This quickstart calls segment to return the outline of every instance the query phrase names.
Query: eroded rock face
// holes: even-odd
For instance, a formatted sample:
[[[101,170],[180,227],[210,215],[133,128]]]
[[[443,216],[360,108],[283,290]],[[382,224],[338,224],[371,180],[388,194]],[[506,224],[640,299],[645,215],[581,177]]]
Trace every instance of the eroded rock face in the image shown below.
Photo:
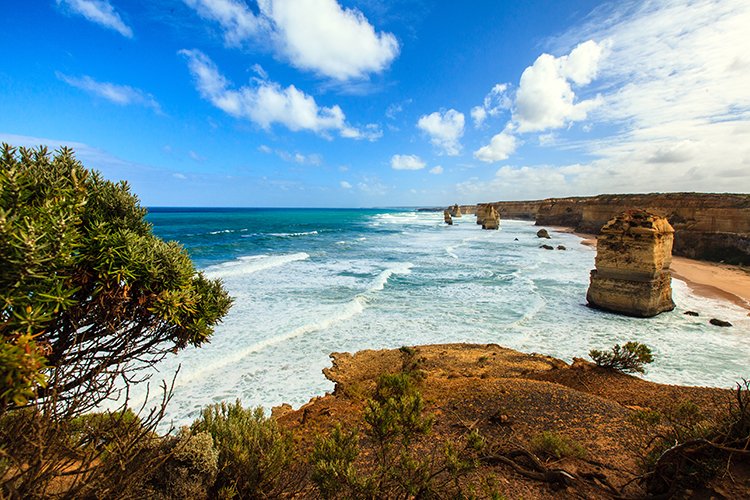
[[[458,218],[462,217],[461,207],[457,204],[456,204],[450,208],[450,215],[453,217],[458,217]]]
[[[485,204],[481,204],[476,206],[476,222],[478,225],[482,225],[487,215],[488,209],[490,209],[492,205]]]
[[[597,244],[596,269],[591,271],[590,284],[587,294],[588,303],[595,307],[627,315],[642,317],[650,317],[675,308],[671,291],[671,274],[669,270],[674,234],[674,230],[666,218],[641,210],[627,211],[611,220],[601,229]]]
[[[497,211],[490,205],[486,210],[484,218],[482,224],[482,229],[493,230],[497,230],[499,227],[499,215]]]
[[[448,210],[444,210],[444,222],[449,225],[453,225],[453,223],[451,215],[449,211]]]

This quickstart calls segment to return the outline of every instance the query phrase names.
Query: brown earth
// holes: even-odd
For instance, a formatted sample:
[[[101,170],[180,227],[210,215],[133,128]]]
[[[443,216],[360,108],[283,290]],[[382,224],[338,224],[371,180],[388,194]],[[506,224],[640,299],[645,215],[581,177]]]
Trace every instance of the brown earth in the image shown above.
[[[476,430],[487,440],[480,466],[460,481],[480,498],[490,498],[493,491],[508,499],[587,498],[639,498],[645,494],[637,478],[643,473],[642,462],[650,446],[649,441],[662,428],[645,424],[636,416],[656,412],[663,415],[673,414],[689,400],[707,422],[717,421],[726,411],[734,392],[723,389],[663,385],[600,368],[579,359],[572,365],[548,356],[522,353],[495,345],[446,344],[413,347],[409,352],[425,376],[419,387],[426,404],[425,411],[435,416],[434,428],[426,441],[418,445],[426,457],[442,443],[462,443],[471,430]],[[280,423],[292,431],[301,450],[310,450],[317,436],[328,434],[337,423],[348,429],[362,426],[362,412],[380,374],[400,372],[405,353],[399,350],[367,350],[354,354],[332,353],[333,366],[323,371],[336,384],[334,393],[314,399],[299,409],[278,408],[274,413]],[[682,498],[750,498],[750,470],[738,460],[699,491],[688,491]],[[525,449],[541,459],[546,470],[563,470],[576,477],[567,487],[523,474],[508,461],[492,460],[492,456],[514,454]],[[533,439],[546,431],[571,439],[585,450],[584,457],[545,458],[535,451]],[[373,452],[364,452],[365,462]],[[530,462],[520,460],[527,470]]]

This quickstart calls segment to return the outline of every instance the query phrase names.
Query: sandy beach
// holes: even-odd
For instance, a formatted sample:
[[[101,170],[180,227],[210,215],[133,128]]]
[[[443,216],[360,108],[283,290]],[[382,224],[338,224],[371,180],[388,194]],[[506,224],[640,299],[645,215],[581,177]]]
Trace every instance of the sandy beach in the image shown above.
[[[673,256],[672,263],[670,267],[673,277],[683,281],[697,294],[704,297],[728,300],[750,311],[750,272],[738,266],[734,266]],[[559,227],[554,227],[553,231],[571,233],[582,238],[581,244],[596,247],[596,235],[574,232],[571,228]]]

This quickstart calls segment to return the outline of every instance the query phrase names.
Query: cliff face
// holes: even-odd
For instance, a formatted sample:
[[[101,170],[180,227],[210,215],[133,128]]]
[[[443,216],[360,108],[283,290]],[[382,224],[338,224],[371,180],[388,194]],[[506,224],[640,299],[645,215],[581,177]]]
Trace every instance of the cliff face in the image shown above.
[[[597,244],[596,269],[591,272],[591,281],[587,296],[588,303],[596,307],[624,314],[643,317],[649,317],[674,308],[671,293],[671,275],[669,271],[672,251],[674,231],[666,218],[644,211],[637,210],[627,212],[609,221],[601,230]]]
[[[598,234],[603,225],[617,215],[628,210],[642,209],[667,218],[675,231],[673,253],[677,255],[703,260],[720,261],[735,264],[750,265],[750,194],[659,193],[653,194],[621,195],[602,195],[590,197],[556,198],[533,201],[492,203],[502,218],[512,219],[535,220],[537,225],[555,225],[572,227],[580,232]]]

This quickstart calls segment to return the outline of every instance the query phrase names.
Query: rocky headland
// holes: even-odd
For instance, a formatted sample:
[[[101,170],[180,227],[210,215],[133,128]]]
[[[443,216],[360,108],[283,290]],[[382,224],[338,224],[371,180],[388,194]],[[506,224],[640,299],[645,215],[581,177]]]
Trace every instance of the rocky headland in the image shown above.
[[[651,463],[675,443],[657,436],[672,436],[675,429],[702,429],[724,421],[735,392],[722,389],[662,385],[600,367],[577,358],[572,365],[545,355],[526,354],[495,345],[448,344],[396,349],[332,354],[333,366],[323,372],[336,385],[333,393],[314,399],[296,411],[287,406],[274,410],[279,423],[292,431],[301,449],[313,449],[317,436],[329,434],[336,425],[345,430],[360,429],[359,452],[348,470],[372,473],[381,457],[378,441],[366,432],[377,400],[383,374],[419,373],[414,379],[424,404],[420,414],[432,422],[430,432],[409,444],[409,461],[397,463],[392,471],[399,480],[412,481],[413,467],[424,467],[419,474],[434,478],[435,498],[454,497],[458,490],[475,498],[643,498],[666,487],[646,472]],[[750,472],[745,459],[737,455],[703,485],[681,482],[670,492],[685,498],[746,498],[750,493]],[[469,453],[472,465],[449,481],[443,481],[453,466],[446,464],[446,447]]]
[[[497,210],[501,219],[535,220],[538,225],[570,227],[581,233],[597,234],[607,221],[627,210],[642,209],[667,218],[675,231],[673,253],[678,256],[731,264],[750,265],[750,194],[672,193],[655,193],[651,194],[633,194],[601,195],[589,197],[554,198],[530,201],[505,201],[486,204],[460,206],[463,214],[474,214],[490,205]]]

